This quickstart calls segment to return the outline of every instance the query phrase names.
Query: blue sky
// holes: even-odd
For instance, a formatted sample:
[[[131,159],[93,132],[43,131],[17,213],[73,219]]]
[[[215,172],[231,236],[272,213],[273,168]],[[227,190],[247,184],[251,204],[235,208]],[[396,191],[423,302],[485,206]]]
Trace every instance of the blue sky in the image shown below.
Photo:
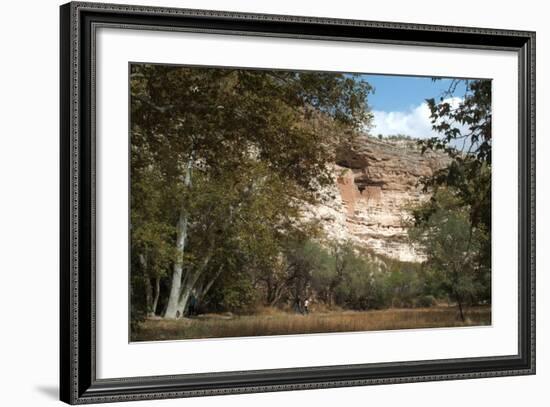
[[[362,75],[363,79],[370,83],[375,89],[374,94],[369,95],[368,100],[374,115],[374,124],[371,134],[376,135],[381,134],[385,136],[395,134],[404,134],[418,138],[425,138],[434,135],[429,119],[429,109],[424,100],[432,97],[438,99],[451,83],[451,79],[442,79],[434,82],[430,77],[375,75]],[[460,84],[454,93],[454,98],[450,99],[451,104],[458,103],[464,92],[464,85]]]

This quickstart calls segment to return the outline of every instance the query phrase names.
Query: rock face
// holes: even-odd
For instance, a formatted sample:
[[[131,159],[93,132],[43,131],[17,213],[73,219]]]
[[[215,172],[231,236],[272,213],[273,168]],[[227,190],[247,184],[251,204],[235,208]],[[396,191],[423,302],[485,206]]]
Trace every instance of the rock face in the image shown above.
[[[429,199],[429,195],[423,193],[418,183],[422,176],[428,176],[446,164],[447,160],[444,155],[431,152],[422,154],[413,141],[385,141],[364,136],[352,148],[344,149],[338,153],[334,169],[335,184],[326,191],[322,204],[309,209],[312,217],[320,219],[329,238],[340,240],[350,240],[371,249],[374,253],[402,261],[419,262],[425,260],[421,250],[416,249],[409,243],[403,223],[408,217],[407,206]]]

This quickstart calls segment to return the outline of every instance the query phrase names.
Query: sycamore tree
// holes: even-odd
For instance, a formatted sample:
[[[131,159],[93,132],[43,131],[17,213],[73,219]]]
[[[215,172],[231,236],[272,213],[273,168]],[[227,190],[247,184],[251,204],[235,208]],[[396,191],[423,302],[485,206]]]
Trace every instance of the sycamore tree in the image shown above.
[[[156,172],[154,167],[140,169],[139,176],[134,172],[133,176],[140,181],[132,183],[132,197],[133,205],[131,209],[131,231],[132,237],[131,242],[132,264],[132,286],[137,292],[142,291],[145,298],[142,311],[148,315],[155,315],[159,303],[161,279],[167,276],[166,271],[177,255],[170,241],[174,231],[174,227],[169,221],[170,209],[158,186],[162,177]]]
[[[333,181],[328,163],[333,162],[335,146],[353,137],[357,130],[368,127],[372,118],[366,100],[372,87],[354,75],[327,73],[194,68],[141,64],[133,64],[130,74],[131,111],[132,262],[145,278],[160,278],[167,288],[161,311],[150,308],[169,319],[183,316],[191,295],[203,296],[218,279],[236,277],[235,264],[243,264],[243,260],[266,266],[276,261],[279,242],[301,227],[299,220],[300,202],[316,202],[323,186]],[[262,238],[254,242],[254,236],[262,232]],[[250,249],[264,242],[266,247]],[[140,256],[150,257],[141,263]]]

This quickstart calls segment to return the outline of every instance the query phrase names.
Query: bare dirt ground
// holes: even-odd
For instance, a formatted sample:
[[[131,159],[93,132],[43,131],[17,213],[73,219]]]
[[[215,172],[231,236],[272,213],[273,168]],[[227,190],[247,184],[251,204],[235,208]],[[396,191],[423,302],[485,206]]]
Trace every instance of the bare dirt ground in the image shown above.
[[[427,308],[396,309],[365,311],[348,311],[314,312],[304,315],[273,310],[259,315],[203,314],[195,317],[176,320],[150,319],[141,324],[138,332],[132,332],[132,341],[144,341],[253,336],[318,333],[362,331],[446,327],[491,325],[491,306],[470,307],[466,311],[466,322],[461,322],[457,307],[438,306]]]

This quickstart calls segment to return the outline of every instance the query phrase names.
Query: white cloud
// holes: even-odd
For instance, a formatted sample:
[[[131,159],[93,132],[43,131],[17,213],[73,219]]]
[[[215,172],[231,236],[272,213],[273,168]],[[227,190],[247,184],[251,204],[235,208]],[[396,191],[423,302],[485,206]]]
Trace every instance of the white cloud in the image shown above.
[[[373,111],[374,117],[374,125],[370,132],[374,135],[382,134],[384,136],[400,134],[406,135],[417,138],[426,138],[439,135],[434,132],[430,121],[430,111],[426,101],[419,105],[411,108],[405,111]],[[452,107],[456,107],[463,99],[454,97],[444,100],[450,103]]]

